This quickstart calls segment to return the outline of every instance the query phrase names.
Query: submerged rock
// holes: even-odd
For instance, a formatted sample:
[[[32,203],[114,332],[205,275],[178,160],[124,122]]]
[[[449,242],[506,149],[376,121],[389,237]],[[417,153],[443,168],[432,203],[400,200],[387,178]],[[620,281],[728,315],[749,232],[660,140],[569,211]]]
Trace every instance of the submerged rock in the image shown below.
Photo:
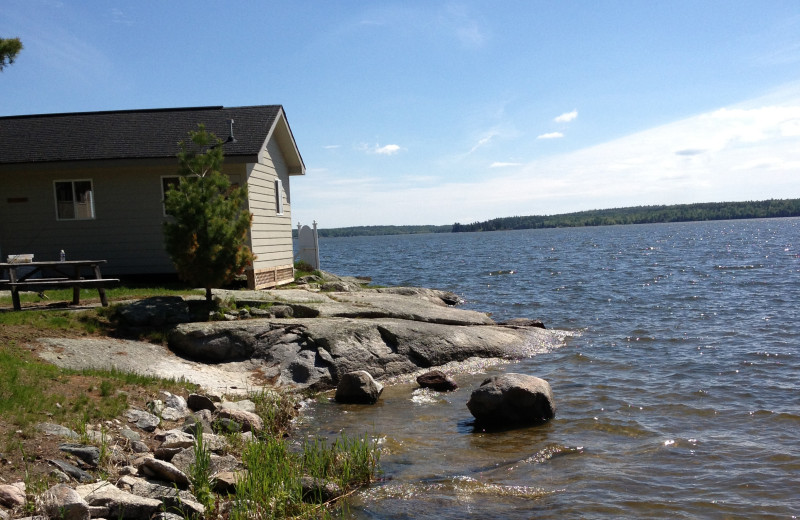
[[[483,428],[500,429],[514,426],[540,424],[554,418],[556,409],[551,389],[548,382],[540,378],[523,374],[509,373],[487,378],[479,388],[473,391],[467,406],[474,417],[478,426]]]

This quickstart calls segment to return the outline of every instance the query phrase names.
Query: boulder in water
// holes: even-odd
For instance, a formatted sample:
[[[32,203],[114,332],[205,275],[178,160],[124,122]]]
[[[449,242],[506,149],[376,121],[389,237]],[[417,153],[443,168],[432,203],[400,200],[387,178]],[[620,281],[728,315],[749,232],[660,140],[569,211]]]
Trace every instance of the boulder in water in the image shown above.
[[[383,385],[375,381],[369,373],[362,370],[347,373],[341,379],[338,384],[335,396],[336,401],[341,403],[364,404],[374,404],[378,399],[383,389]]]
[[[416,380],[419,385],[424,388],[430,388],[437,391],[451,391],[456,390],[458,386],[455,381],[440,370],[433,370],[417,377]]]
[[[540,378],[523,374],[510,373],[491,377],[485,380],[478,389],[474,390],[467,404],[468,408],[476,420],[476,424],[481,428],[500,429],[515,426],[541,424],[553,418],[556,410],[551,389],[548,382]]]

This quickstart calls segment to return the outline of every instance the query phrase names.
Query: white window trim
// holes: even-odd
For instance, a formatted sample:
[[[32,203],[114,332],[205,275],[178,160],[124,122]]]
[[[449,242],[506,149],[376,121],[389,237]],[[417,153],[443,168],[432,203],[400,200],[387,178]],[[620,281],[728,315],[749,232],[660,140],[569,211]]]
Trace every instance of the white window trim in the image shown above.
[[[96,217],[94,191],[95,191],[93,179],[89,178],[81,178],[77,179],[57,179],[53,181],[53,189],[56,220],[65,222],[74,221],[96,220],[97,216]],[[70,183],[72,188],[73,202],[73,212],[76,216],[72,218],[63,218],[59,216],[58,195],[56,187],[57,183]],[[88,218],[81,218],[77,217],[78,212],[76,207],[77,201],[77,197],[75,191],[75,182],[89,182],[91,186],[90,194],[88,202],[91,216]]]
[[[274,183],[275,189],[276,213],[278,215],[283,215],[284,213],[283,191],[282,182],[280,178],[276,178]]]

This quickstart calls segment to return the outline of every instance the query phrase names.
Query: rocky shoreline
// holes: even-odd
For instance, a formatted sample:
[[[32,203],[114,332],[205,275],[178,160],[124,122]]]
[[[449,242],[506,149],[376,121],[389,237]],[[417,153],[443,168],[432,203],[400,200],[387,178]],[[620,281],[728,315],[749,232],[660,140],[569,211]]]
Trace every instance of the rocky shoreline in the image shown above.
[[[484,313],[454,308],[460,299],[453,293],[419,288],[365,288],[360,280],[325,275],[324,279],[309,279],[304,287],[285,290],[255,291],[213,291],[221,310],[214,313],[215,321],[208,321],[208,310],[195,300],[176,297],[152,298],[126,304],[117,312],[121,323],[131,332],[156,328],[168,331],[168,346],[115,338],[43,339],[35,350],[40,357],[62,367],[114,369],[182,379],[201,385],[203,395],[177,396],[162,391],[163,397],[146,410],[129,410],[123,418],[87,428],[83,443],[75,443],[76,432],[54,425],[42,425],[44,435],[64,436],[65,460],[46,460],[53,467],[51,477],[61,482],[36,498],[36,510],[53,518],[175,518],[204,515],[203,507],[188,491],[187,466],[194,460],[197,424],[203,424],[214,467],[213,478],[222,493],[232,492],[245,467],[230,452],[225,436],[212,434],[223,423],[247,436],[263,427],[248,401],[235,396],[274,387],[288,392],[334,390],[350,373],[364,372],[379,382],[474,358],[512,359],[528,356],[563,341],[563,334],[545,329],[539,321],[521,319],[498,324]],[[0,504],[16,512],[23,510],[26,493],[23,483],[0,484]],[[114,471],[97,471],[95,445],[101,445]],[[0,519],[11,518],[10,513],[0,509]]]
[[[522,318],[498,324],[484,313],[456,308],[459,296],[448,292],[422,288],[365,288],[359,280],[325,274],[325,278],[296,289],[253,291],[213,291],[224,312],[217,313],[217,321],[208,321],[201,301],[176,297],[151,298],[128,304],[119,311],[121,321],[130,330],[168,329],[168,348],[150,343],[110,338],[90,339],[41,339],[39,356],[64,368],[110,368],[189,380],[213,391],[239,393],[265,386],[296,390],[326,391],[335,388],[344,373],[363,369],[379,380],[473,358],[523,358],[564,340],[562,334],[545,329],[541,322]]]

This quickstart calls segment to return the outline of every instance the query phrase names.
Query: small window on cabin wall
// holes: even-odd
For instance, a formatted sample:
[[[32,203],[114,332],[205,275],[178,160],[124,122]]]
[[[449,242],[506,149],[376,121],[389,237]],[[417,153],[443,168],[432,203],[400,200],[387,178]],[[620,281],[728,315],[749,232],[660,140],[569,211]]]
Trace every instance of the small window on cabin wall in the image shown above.
[[[284,211],[283,210],[283,196],[282,181],[279,179],[275,179],[275,190],[276,208],[276,212],[278,215],[282,215]]]
[[[54,185],[57,215],[57,220],[86,220],[95,218],[93,187],[91,180],[70,180],[68,181],[55,181]]]
[[[166,194],[172,187],[177,188],[179,184],[180,178],[179,176],[161,176],[162,198],[162,207],[163,215],[168,216],[165,205]]]

